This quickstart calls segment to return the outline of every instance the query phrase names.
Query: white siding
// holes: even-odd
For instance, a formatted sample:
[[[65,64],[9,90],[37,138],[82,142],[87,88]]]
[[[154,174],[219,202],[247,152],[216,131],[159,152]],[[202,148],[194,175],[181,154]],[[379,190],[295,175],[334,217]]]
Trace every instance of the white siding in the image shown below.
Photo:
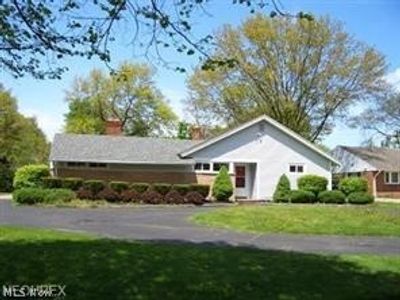
[[[332,156],[336,158],[341,164],[341,166],[334,169],[334,173],[353,173],[367,171],[373,171],[378,170],[367,162],[343,148],[340,145],[331,152]]]
[[[271,199],[279,178],[282,174],[286,174],[290,179],[292,188],[296,188],[296,181],[299,176],[306,174],[314,174],[326,177],[329,181],[329,188],[331,185],[331,162],[326,158],[316,152],[275,127],[264,121],[262,121],[216,143],[198,151],[190,156],[196,160],[203,161],[208,160],[226,162],[252,162],[257,163],[255,183],[253,187],[255,192],[254,196],[259,199]],[[304,173],[300,174],[293,174],[289,173],[289,163],[297,163],[304,164]]]

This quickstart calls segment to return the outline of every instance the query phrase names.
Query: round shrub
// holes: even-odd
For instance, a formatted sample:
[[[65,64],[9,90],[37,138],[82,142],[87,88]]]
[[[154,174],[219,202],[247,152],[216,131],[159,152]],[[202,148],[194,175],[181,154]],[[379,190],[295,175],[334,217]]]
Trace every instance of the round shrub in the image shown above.
[[[351,193],[348,197],[348,202],[351,204],[369,204],[374,202],[374,196],[365,192],[353,192],[355,193]]]
[[[97,194],[96,198],[99,199],[105,200],[111,202],[117,202],[121,200],[121,198],[119,194],[115,191],[112,189],[108,187],[106,187]]]
[[[276,187],[275,191],[273,195],[273,201],[276,202],[288,202],[289,200],[289,194],[291,189],[290,186],[290,182],[288,178],[284,173],[280,178]]]
[[[311,203],[315,202],[316,198],[315,194],[313,192],[302,190],[292,190],[290,193],[289,198],[291,203]]]
[[[31,204],[40,203],[44,201],[46,194],[46,190],[39,188],[20,188],[22,189],[18,189],[13,192],[13,199],[16,203],[23,204]]]
[[[121,192],[121,201],[126,202],[134,202],[139,203],[141,200],[141,194],[134,190],[125,190]]]
[[[232,196],[233,192],[233,187],[231,179],[229,175],[228,170],[225,166],[222,166],[218,174],[215,179],[212,190],[212,194],[214,198],[218,201],[228,201],[231,196]]]
[[[157,192],[164,196],[171,190],[171,184],[163,183],[155,183],[152,185],[152,189]]]
[[[75,191],[79,190],[79,188],[83,186],[83,179],[81,178],[75,178],[69,177],[71,178],[64,178],[62,181],[62,188],[69,189]]]
[[[199,192],[191,191],[193,192],[189,192],[185,197],[185,202],[190,203],[196,205],[200,205],[204,204],[205,200],[203,196]]]
[[[120,181],[112,181],[109,183],[109,187],[113,190],[118,193],[121,193],[123,191],[128,190],[129,186],[129,184],[128,182]]]
[[[80,187],[76,193],[76,195],[78,199],[89,200],[93,200],[95,199],[95,195],[93,195],[92,191],[88,189],[87,189],[82,186],[83,187]]]
[[[161,194],[157,192],[152,190],[148,190],[141,195],[142,201],[147,204],[162,204],[164,200],[164,198]]]
[[[204,198],[208,197],[210,189],[210,186],[205,184],[190,184],[190,191],[192,191],[200,193]]]
[[[42,184],[44,188],[54,189],[57,188],[61,188],[62,186],[62,180],[61,178],[53,177],[44,177],[42,180]]]
[[[180,195],[185,196],[190,190],[190,185],[188,184],[176,184],[172,186],[172,190],[174,190],[178,192],[179,192]]]
[[[149,184],[147,183],[133,183],[130,185],[130,189],[137,191],[138,193],[142,193],[146,192],[149,188]]]
[[[347,178],[342,178],[339,182],[339,189],[346,195],[350,195],[351,193],[360,192],[367,192],[368,190],[368,182],[365,178],[359,177],[345,177]]]
[[[84,188],[89,190],[92,192],[93,196],[97,196],[98,193],[103,190],[106,186],[105,182],[102,180],[86,180],[88,181],[84,181],[83,186]]]
[[[324,203],[341,204],[345,203],[345,201],[346,197],[344,193],[338,190],[334,190],[330,191],[324,191],[319,193],[318,196],[318,201]]]
[[[49,203],[54,203],[58,201],[67,202],[68,202],[76,198],[76,196],[74,192],[68,189],[58,188],[56,189],[50,189],[44,190],[45,193],[44,202]]]
[[[13,184],[13,188],[17,189],[29,187],[41,187],[42,183],[42,178],[50,176],[49,168],[45,165],[27,165],[17,169],[14,179]]]
[[[314,193],[314,195],[318,195],[321,192],[327,190],[328,180],[327,178],[321,176],[313,175],[305,175],[301,177],[299,177],[297,182],[299,191],[300,190],[307,191]]]
[[[179,192],[175,190],[172,190],[166,194],[165,198],[165,202],[169,204],[181,204],[185,203],[184,195],[183,197]]]

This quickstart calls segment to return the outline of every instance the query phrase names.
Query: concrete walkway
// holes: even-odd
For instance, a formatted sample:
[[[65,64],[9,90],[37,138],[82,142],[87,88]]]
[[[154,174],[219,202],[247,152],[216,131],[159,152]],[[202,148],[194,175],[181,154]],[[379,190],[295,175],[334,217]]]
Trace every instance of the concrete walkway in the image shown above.
[[[207,228],[196,225],[186,220],[194,213],[216,209],[212,207],[150,207],[78,209],[68,208],[45,208],[25,206],[15,206],[3,196],[0,205],[0,225],[13,225],[83,231],[97,234],[105,237],[170,242],[182,242],[226,244],[237,246],[255,247],[262,249],[288,250],[302,252],[357,253],[393,254],[400,255],[400,238],[319,236],[278,234],[259,235],[244,233],[239,233],[227,230]]]

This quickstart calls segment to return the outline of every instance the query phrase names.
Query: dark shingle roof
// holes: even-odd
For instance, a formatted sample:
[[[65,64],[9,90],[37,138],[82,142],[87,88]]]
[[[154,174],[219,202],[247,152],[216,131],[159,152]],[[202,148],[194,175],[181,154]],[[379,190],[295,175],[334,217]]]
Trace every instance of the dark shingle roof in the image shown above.
[[[50,160],[55,161],[74,161],[97,162],[135,163],[179,164],[192,163],[191,159],[182,159],[177,155],[184,150],[191,147],[200,141],[144,137],[128,137],[100,135],[72,134],[57,134],[54,139],[51,150],[50,156]]]
[[[398,149],[381,148],[375,147],[354,147],[340,146],[345,150],[357,156],[370,164],[379,170],[398,171],[400,170],[400,150]]]

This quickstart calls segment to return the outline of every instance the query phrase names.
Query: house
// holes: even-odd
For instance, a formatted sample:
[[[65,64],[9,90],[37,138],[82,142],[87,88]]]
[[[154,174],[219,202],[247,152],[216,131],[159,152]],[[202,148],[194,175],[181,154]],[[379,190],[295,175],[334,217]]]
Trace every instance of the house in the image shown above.
[[[355,147],[337,146],[331,153],[335,158],[341,162],[341,166],[336,168],[333,172],[341,176],[361,176],[366,178],[368,182],[369,190],[375,196],[379,197],[400,198],[400,149],[395,149],[372,147]]]
[[[291,181],[292,188],[296,188],[297,178],[305,174],[315,174],[326,177],[331,187],[331,169],[339,163],[334,158],[281,124],[266,116],[262,116],[231,130],[207,140],[183,140],[147,137],[127,137],[116,135],[121,132],[117,127],[115,122],[111,122],[107,131],[110,135],[57,134],[52,145],[50,160],[53,174],[62,177],[79,177],[87,179],[121,180],[135,182],[198,183],[205,184],[212,184],[217,173],[222,166],[227,166],[235,187],[235,197],[246,199],[271,199],[280,176],[285,173]],[[198,138],[202,134],[193,134]]]

